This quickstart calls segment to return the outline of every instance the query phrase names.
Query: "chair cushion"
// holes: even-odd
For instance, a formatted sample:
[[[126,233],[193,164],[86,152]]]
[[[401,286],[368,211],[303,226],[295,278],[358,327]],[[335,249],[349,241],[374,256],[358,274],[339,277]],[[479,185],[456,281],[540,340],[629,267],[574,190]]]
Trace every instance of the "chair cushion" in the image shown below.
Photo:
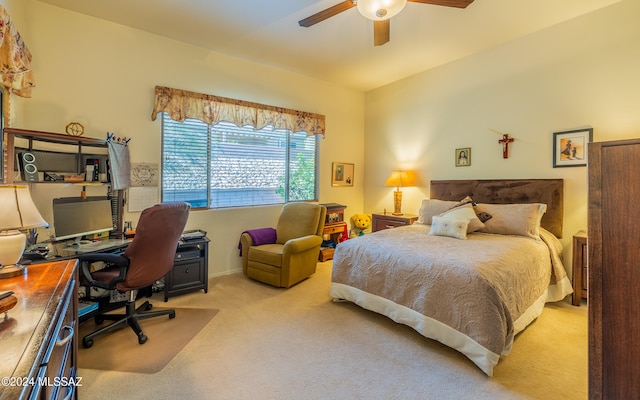
[[[297,238],[309,235],[316,235],[320,221],[320,216],[322,209],[320,205],[309,203],[295,202],[285,204],[282,209],[276,228],[277,232],[277,243],[282,244],[286,243],[289,239]]]
[[[250,246],[248,253],[248,260],[258,262],[260,263],[274,266],[281,267],[282,263],[282,257],[284,246],[281,244],[264,244],[266,245],[254,246]]]

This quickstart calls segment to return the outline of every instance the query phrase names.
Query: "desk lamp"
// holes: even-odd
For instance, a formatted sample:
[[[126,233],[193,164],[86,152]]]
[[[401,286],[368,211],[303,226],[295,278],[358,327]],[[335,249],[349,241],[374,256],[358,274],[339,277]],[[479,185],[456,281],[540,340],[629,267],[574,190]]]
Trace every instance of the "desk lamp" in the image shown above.
[[[47,222],[41,216],[32,200],[27,186],[17,186],[9,185],[7,186],[0,186],[0,278],[7,278],[19,275],[23,272],[21,266],[17,265],[23,254],[26,242],[26,235],[19,231],[37,227],[48,226]]]
[[[404,215],[401,211],[402,193],[400,190],[400,187],[414,186],[414,178],[413,174],[405,171],[393,171],[383,186],[394,186],[397,188],[394,192],[394,211],[391,215]]]

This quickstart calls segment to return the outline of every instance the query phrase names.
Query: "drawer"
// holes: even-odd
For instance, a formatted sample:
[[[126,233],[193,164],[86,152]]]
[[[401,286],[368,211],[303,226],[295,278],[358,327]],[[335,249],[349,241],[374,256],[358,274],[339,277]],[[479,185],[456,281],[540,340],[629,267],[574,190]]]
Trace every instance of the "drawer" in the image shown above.
[[[201,257],[201,253],[200,249],[194,248],[196,249],[191,249],[180,251],[176,253],[174,261],[180,261],[187,260],[198,259]]]
[[[75,281],[72,281],[68,290],[59,304],[58,311],[56,313],[59,317],[56,323],[52,325],[52,329],[48,335],[49,341],[47,345],[47,349],[38,372],[38,382],[31,395],[38,393],[45,398],[57,398],[58,394],[67,393],[74,388],[54,384],[64,378],[64,382],[68,383],[71,378],[75,378],[75,369],[72,364],[75,357],[75,353],[74,337],[77,333],[77,328],[75,315],[76,311],[73,305],[75,290],[74,292]]]
[[[377,230],[384,229],[388,229],[401,226],[405,226],[406,224],[405,222],[399,221],[380,219],[382,220],[377,220],[376,223]]]
[[[400,216],[389,215],[385,214],[372,214],[372,232],[404,226],[411,225],[417,220],[418,216],[410,214],[404,214]]]
[[[185,286],[201,286],[203,279],[202,273],[204,272],[201,261],[199,260],[194,262],[186,262],[176,263],[171,273],[172,277],[172,289],[179,289]]]
[[[334,225],[334,224],[329,225],[325,225],[323,232],[325,234],[330,234],[341,233],[343,232],[346,225],[346,223],[341,223],[343,224],[338,224]]]

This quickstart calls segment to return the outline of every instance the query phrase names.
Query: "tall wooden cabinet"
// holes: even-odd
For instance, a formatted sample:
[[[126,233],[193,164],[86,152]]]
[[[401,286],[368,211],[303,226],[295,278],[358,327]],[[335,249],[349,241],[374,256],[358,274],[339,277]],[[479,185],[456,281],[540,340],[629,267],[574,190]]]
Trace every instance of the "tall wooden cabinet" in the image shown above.
[[[589,144],[588,153],[589,202],[588,219],[589,242],[588,249],[589,280],[588,287],[589,329],[589,399],[640,399],[640,277],[640,178],[640,139]]]

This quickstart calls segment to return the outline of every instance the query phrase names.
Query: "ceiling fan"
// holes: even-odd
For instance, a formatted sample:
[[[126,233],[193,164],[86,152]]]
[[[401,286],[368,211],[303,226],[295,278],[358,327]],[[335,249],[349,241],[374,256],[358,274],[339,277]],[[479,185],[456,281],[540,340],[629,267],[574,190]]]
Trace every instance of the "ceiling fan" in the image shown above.
[[[475,0],[345,0],[340,3],[312,15],[298,22],[301,27],[309,27],[327,19],[351,8],[357,7],[359,12],[366,18],[373,20],[374,24],[374,46],[380,46],[388,42],[390,38],[390,18],[398,14],[403,9],[407,2],[419,3],[460,8],[465,8]]]

